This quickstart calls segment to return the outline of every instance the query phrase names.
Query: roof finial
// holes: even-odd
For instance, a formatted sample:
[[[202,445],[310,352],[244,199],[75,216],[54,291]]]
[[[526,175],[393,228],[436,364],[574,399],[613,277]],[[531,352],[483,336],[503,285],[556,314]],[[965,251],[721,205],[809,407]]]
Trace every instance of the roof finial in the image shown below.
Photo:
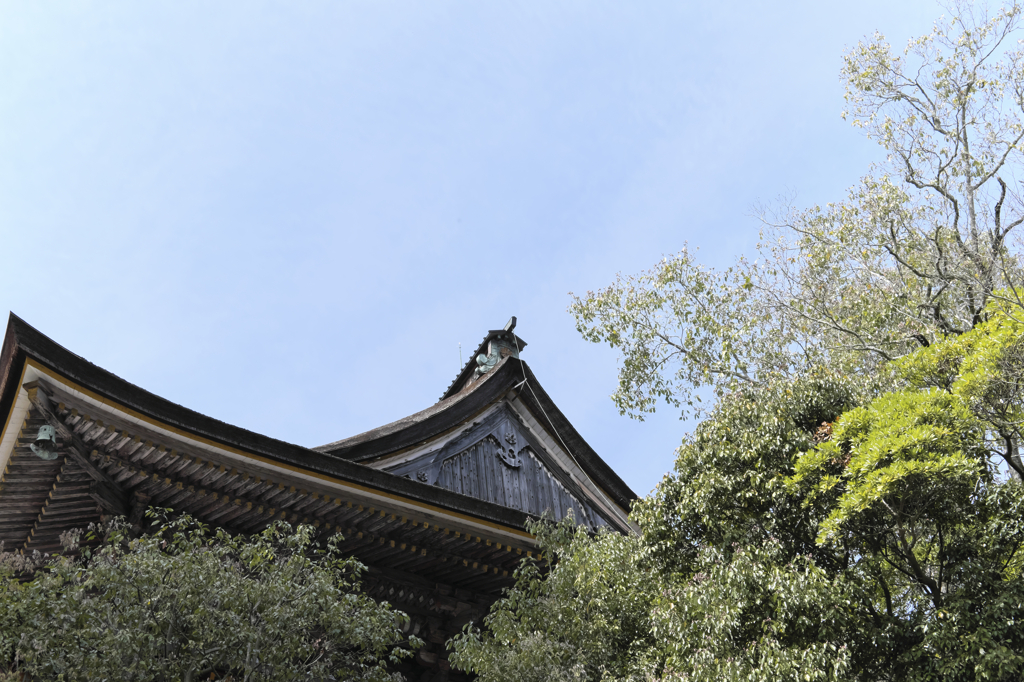
[[[513,331],[518,319],[513,315],[501,330],[491,330],[480,348],[481,352],[486,349],[486,353],[480,352],[475,359],[478,366],[474,371],[474,376],[479,377],[488,372],[502,359],[506,357],[519,358],[520,343]]]
[[[503,359],[509,357],[518,359],[521,352],[528,344],[514,333],[517,323],[517,316],[511,316],[506,324],[502,328],[489,331],[475,353],[471,354],[469,362],[465,364],[459,374],[442,396],[442,400],[466,389],[484,375],[491,371]]]

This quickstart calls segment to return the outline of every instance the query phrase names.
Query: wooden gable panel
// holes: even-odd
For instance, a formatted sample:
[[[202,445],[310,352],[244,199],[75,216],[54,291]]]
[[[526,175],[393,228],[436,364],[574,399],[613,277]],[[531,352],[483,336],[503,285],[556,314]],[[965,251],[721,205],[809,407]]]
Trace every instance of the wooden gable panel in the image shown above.
[[[383,467],[385,471],[435,485],[441,488],[524,512],[535,517],[547,516],[559,521],[570,514],[580,523],[594,529],[610,524],[594,508],[581,488],[573,483],[568,475],[560,469],[543,447],[519,422],[515,413],[503,405],[442,447],[393,465]]]
[[[571,513],[576,520],[591,526],[606,525],[601,517],[589,506],[567,491],[542,464],[529,448],[524,448],[519,466],[513,467],[504,464],[499,455],[501,448],[491,437],[442,462],[436,486],[526,512],[537,517],[544,515],[560,520]]]

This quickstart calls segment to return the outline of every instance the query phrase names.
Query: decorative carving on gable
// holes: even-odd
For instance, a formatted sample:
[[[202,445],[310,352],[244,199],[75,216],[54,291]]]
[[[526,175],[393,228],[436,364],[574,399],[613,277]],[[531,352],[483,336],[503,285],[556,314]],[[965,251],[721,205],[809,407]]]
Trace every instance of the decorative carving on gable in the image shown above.
[[[508,444],[507,448],[499,443],[494,438],[494,443],[497,449],[497,457],[507,466],[511,468],[519,468],[523,462],[522,456],[527,449],[524,447],[518,452],[516,451],[517,437],[514,431],[508,430],[504,435],[504,441]]]

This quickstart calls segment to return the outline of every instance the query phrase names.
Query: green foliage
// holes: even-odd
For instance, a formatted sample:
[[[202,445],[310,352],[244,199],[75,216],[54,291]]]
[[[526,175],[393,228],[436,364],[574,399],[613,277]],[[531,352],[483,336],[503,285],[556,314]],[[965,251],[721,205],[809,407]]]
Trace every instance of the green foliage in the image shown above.
[[[979,425],[989,433],[987,444],[990,455],[999,459],[1019,476],[1024,476],[1024,468],[1018,452],[1024,420],[1024,324],[1017,317],[1015,307],[997,299],[986,308],[984,321],[965,334],[948,337],[900,361],[897,365],[900,375],[910,386],[921,389],[934,388],[946,392],[973,414]],[[1005,297],[1016,297],[1015,292],[999,292]],[[988,468],[994,467],[991,461],[985,461]]]
[[[598,292],[590,292],[584,297],[575,297],[570,309],[584,338],[595,343],[607,343],[623,352],[623,365],[619,374],[619,388],[612,397],[621,412],[641,420],[645,412],[653,412],[660,399],[689,412],[702,413],[699,395],[693,390],[710,385],[725,390],[754,382],[760,366],[778,364],[787,368],[790,360],[783,346],[788,338],[774,335],[769,312],[740,268],[720,273],[700,265],[692,254],[685,250],[637,276],[619,277],[615,284]]]
[[[1024,487],[1016,482],[993,488],[975,513],[976,518],[963,529],[972,533],[965,541],[950,545],[947,551],[952,557],[950,582],[956,587],[947,591],[942,608],[935,609],[925,626],[922,644],[906,652],[904,663],[911,673],[908,678],[918,680],[1019,680],[1024,674],[1024,582],[1021,572],[1024,561],[1021,550],[1024,533],[1021,521],[1024,516]]]
[[[632,513],[643,532],[638,568],[658,589],[651,618],[664,677],[684,679],[1018,680],[1024,677],[1023,466],[1019,450],[1024,431],[1024,270],[1014,233],[1024,222],[1024,206],[1011,188],[1024,160],[1024,47],[1016,38],[1024,13],[1016,1],[994,12],[958,1],[928,35],[911,41],[901,56],[878,34],[847,52],[842,73],[847,89],[848,117],[886,150],[887,162],[872,169],[841,203],[761,214],[765,225],[756,260],[741,259],[724,272],[706,268],[686,249],[641,275],[622,277],[605,289],[574,298],[570,309],[585,340],[609,344],[623,353],[615,401],[621,411],[639,419],[662,401],[705,419],[680,448],[674,471]],[[703,408],[697,396],[710,386],[717,401]]]
[[[797,455],[813,447],[818,430],[858,403],[858,388],[856,383],[828,372],[796,380],[778,378],[758,388],[737,392],[723,399],[678,450],[674,472],[664,478],[652,496],[635,503],[633,517],[643,527],[648,559],[656,563],[660,571],[688,576],[696,572],[692,562],[704,547],[730,547],[734,542],[753,546],[773,539],[784,544],[789,557],[817,552],[815,516],[785,487]]]
[[[842,579],[845,557],[814,542],[822,510],[809,507],[785,485],[799,454],[813,447],[823,428],[858,401],[857,385],[828,372],[794,380],[776,378],[757,388],[727,395],[678,451],[675,471],[661,482],[654,495],[637,503],[632,515],[643,529],[644,562],[665,584],[655,612],[659,637],[671,676],[697,680],[845,679],[858,654],[848,646],[855,589]]]
[[[154,534],[133,539],[122,521],[109,526],[99,548],[45,559],[30,582],[18,582],[14,571],[27,567],[22,557],[6,555],[0,579],[0,655],[17,669],[39,680],[192,680],[231,677],[236,680],[348,679],[355,680],[392,680],[384,666],[408,653],[400,626],[406,616],[361,594],[357,580],[363,568],[357,561],[340,557],[334,538],[321,550],[314,542],[314,528],[278,523],[253,538],[234,537],[221,530],[213,531],[187,517],[164,520]]]
[[[517,570],[515,587],[494,606],[485,620],[485,631],[470,626],[450,643],[452,664],[477,674],[481,682],[532,682],[628,679],[646,679],[657,671],[660,662],[650,617],[658,585],[638,567],[638,539],[605,532],[592,537],[581,527],[575,526],[570,516],[560,523],[534,522],[529,529],[536,535],[548,562],[528,560]]]
[[[644,532],[642,564],[662,580],[655,621],[668,670],[686,679],[981,679],[1017,679],[1024,671],[1024,660],[1014,654],[1024,633],[1021,572],[1024,525],[1019,522],[1024,486],[990,474],[985,430],[971,410],[955,396],[933,389],[889,392],[869,401],[854,383],[826,373],[791,380],[775,379],[759,388],[728,395],[679,450],[675,472],[633,510]]]
[[[820,496],[828,498],[830,513],[820,528],[818,542],[833,542],[853,527],[863,527],[862,533],[870,535],[890,523],[889,516],[901,523],[913,523],[926,516],[930,522],[950,523],[971,512],[976,487],[982,474],[986,451],[983,445],[983,433],[972,413],[954,396],[932,390],[884,394],[866,406],[846,412],[834,425],[832,439],[799,458],[792,481],[797,484],[813,478],[812,500]]]
[[[713,682],[721,680],[751,681],[848,679],[851,671],[851,652],[847,643],[852,634],[850,620],[851,590],[803,556],[787,558],[788,552],[777,542],[768,540],[765,544],[701,550],[694,575],[687,581],[677,581],[665,589],[654,614],[655,629],[667,655],[665,678]]]
[[[1024,221],[1024,206],[1009,188],[1024,159],[1024,48],[1012,41],[1024,15],[1016,2],[990,15],[963,1],[928,35],[912,41],[899,57],[879,33],[845,54],[843,72],[850,120],[885,148],[888,162],[875,168],[851,189],[846,201],[799,211],[786,206],[761,212],[764,228],[755,261],[742,258],[723,272],[702,265],[690,250],[668,257],[649,271],[619,278],[605,289],[574,297],[570,310],[584,339],[617,347],[622,353],[618,389],[613,397],[621,412],[640,419],[662,400],[687,414],[706,415],[698,399],[702,387],[711,387],[717,398],[780,373],[792,377],[822,366],[854,376],[873,376],[890,361],[947,336],[964,334],[985,320],[985,309],[995,300],[1023,312],[1021,254],[1013,236]]]
[[[554,563],[547,574],[535,563],[522,567],[516,586],[487,618],[488,632],[468,631],[454,641],[454,662],[485,680],[598,679],[760,680],[1017,680],[1024,672],[1024,581],[1023,485],[988,468],[987,431],[967,404],[947,391],[911,386],[871,398],[860,383],[826,371],[791,379],[779,377],[724,397],[679,450],[675,469],[649,498],[637,502],[631,517],[644,531],[641,538],[588,534],[565,525],[534,528]],[[939,347],[917,353],[945,357]],[[922,366],[916,354],[906,361]]]

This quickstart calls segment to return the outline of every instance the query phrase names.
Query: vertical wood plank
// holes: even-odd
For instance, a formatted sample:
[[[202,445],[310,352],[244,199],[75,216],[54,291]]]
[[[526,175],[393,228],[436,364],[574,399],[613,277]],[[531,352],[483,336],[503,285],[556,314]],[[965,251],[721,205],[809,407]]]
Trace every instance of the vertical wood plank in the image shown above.
[[[545,489],[547,497],[547,507],[550,511],[553,518],[557,517],[558,500],[556,483],[551,476],[546,474],[547,478]]]
[[[532,457],[534,464],[535,495],[534,504],[536,509],[535,513],[539,516],[543,514],[544,510],[544,487],[546,484],[546,475],[543,466],[536,457]]]
[[[520,471],[515,469],[510,469],[512,485],[512,496],[513,508],[523,510],[521,488]]]
[[[505,501],[500,470],[503,466],[496,455],[492,446],[487,448],[487,459],[489,463],[490,479],[489,478],[493,501],[498,504],[504,505]]]
[[[538,473],[538,501],[539,513],[542,514],[549,509],[550,505],[549,478],[545,469],[541,466]]]
[[[480,441],[474,448],[476,467],[479,480],[480,498],[488,501],[492,501],[486,479],[487,475],[487,445],[485,441]]]
[[[481,442],[478,447],[479,453],[478,464],[481,474],[481,488],[483,492],[483,499],[494,503],[494,492],[492,484],[492,466],[491,459],[488,455],[488,449],[485,443]]]
[[[478,467],[480,478],[481,492],[482,498],[492,502],[494,497],[490,479],[490,462],[485,448],[482,443],[478,450]]]
[[[523,467],[526,471],[528,509],[530,513],[535,515],[538,513],[537,508],[537,476],[536,463],[533,457],[532,458],[528,452],[523,454]]]
[[[472,449],[472,454],[470,458],[472,489],[471,495],[479,499],[486,499],[486,494],[482,486],[481,467],[481,448],[475,445]]]
[[[524,479],[524,473],[522,467],[512,470],[515,482],[514,486],[515,492],[515,500],[519,509],[526,511],[527,508],[524,502],[526,482]]]
[[[530,496],[531,485],[530,476],[530,471],[524,464],[521,468],[521,492],[523,507],[525,509],[531,509]]]
[[[466,493],[466,459],[461,455],[455,458],[455,460],[459,465],[459,492],[465,495]]]
[[[528,458],[522,458],[522,462],[519,468],[518,473],[520,480],[520,489],[523,502],[523,510],[529,513],[533,511],[530,502],[530,490],[531,486],[530,477],[530,471]]]
[[[564,492],[561,487],[555,483],[555,490],[557,495],[556,510],[556,518],[560,521],[565,516],[565,505]]]
[[[497,484],[497,478],[498,472],[497,467],[498,463],[494,451],[493,445],[485,440],[482,446],[485,459],[485,465],[488,477],[488,488],[491,501],[498,504],[502,504],[499,487]]]
[[[529,482],[527,473],[524,469],[525,467],[521,466],[519,470],[520,486],[520,502],[522,506],[521,508],[525,510],[529,509]]]
[[[514,509],[513,494],[512,472],[505,464],[501,464],[502,476],[502,483],[503,493],[505,500],[504,505]]]

